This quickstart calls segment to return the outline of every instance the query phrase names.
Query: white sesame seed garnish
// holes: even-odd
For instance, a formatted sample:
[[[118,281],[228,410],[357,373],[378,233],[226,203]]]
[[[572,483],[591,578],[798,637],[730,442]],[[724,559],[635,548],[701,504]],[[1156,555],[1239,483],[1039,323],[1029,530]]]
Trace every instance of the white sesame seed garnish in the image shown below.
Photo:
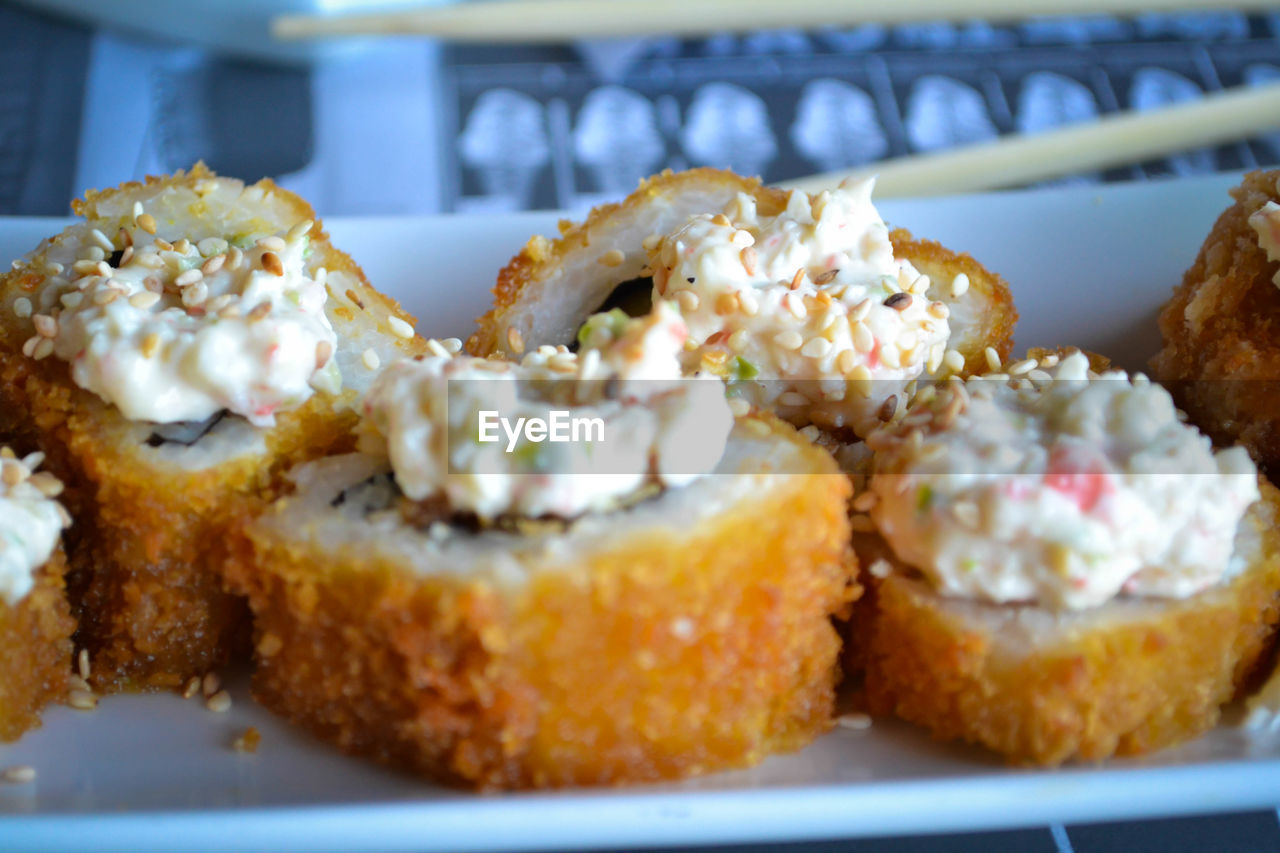
[[[868,571],[873,577],[882,578],[888,577],[892,572],[892,565],[886,560],[881,558],[876,560],[869,566]]]
[[[77,658],[77,667],[78,673],[81,678],[86,680],[91,677],[91,664],[89,650],[82,648],[79,652]]]
[[[192,268],[181,273],[174,278],[174,284],[180,288],[188,286],[200,281],[203,277],[202,271],[198,268]]]
[[[738,329],[729,336],[727,342],[730,349],[735,352],[742,352],[746,347],[749,342],[749,336],[745,329]]]
[[[959,298],[965,295],[970,286],[970,280],[967,274],[962,272],[956,275],[952,282],[950,291],[952,298]]]
[[[34,360],[39,361],[53,354],[55,346],[54,342],[51,338],[43,337],[39,337],[31,355]]]
[[[803,336],[797,331],[793,329],[787,329],[775,336],[773,341],[781,348],[787,350],[795,350],[800,348],[804,342]]]
[[[736,297],[739,305],[743,313],[749,316],[753,316],[757,314],[759,310],[759,303],[755,296],[748,291],[743,290],[738,292]]]
[[[989,346],[984,349],[984,355],[988,366],[991,371],[998,371],[1002,365],[1001,359],[996,350]]]
[[[524,345],[523,336],[515,326],[508,327],[506,335],[508,344],[512,352],[519,354],[524,351]]]
[[[832,347],[831,342],[821,337],[815,337],[806,342],[801,350],[802,355],[812,358],[820,358],[828,354]]]
[[[181,300],[184,306],[189,308],[200,305],[206,301],[208,297],[208,289],[206,284],[202,281],[198,281],[189,287],[183,289],[181,295]]]
[[[731,413],[736,417],[742,417],[748,414],[751,410],[751,406],[749,402],[739,397],[733,397],[728,400]]]
[[[377,370],[380,365],[380,359],[376,351],[370,348],[362,352],[361,360],[363,365],[370,370]]]
[[[105,251],[111,253],[115,251],[115,247],[112,241],[99,229],[95,228],[91,228],[89,232],[90,237],[94,243]]]
[[[438,357],[447,358],[451,357],[451,353],[436,339],[428,339],[426,345],[428,350],[434,355]]]
[[[160,301],[160,295],[148,290],[144,290],[134,294],[128,299],[131,306],[144,310],[154,305]]]
[[[1012,376],[1019,376],[1029,372],[1037,367],[1037,362],[1033,359],[1024,359],[1008,365],[1007,373]]]
[[[836,719],[840,727],[853,730],[864,730],[869,729],[872,725],[872,718],[868,715],[864,713],[851,713],[842,715]]]
[[[107,253],[100,247],[96,245],[90,245],[82,252],[80,258],[83,260],[93,261],[95,264],[106,259]]]
[[[286,247],[286,242],[281,238],[275,235],[263,238],[256,241],[256,246],[260,247],[269,252],[274,253],[284,251]]]
[[[196,695],[200,690],[201,686],[201,679],[197,676],[192,676],[186,683],[181,694],[183,699],[189,699]]]
[[[772,429],[767,422],[757,419],[749,419],[744,421],[747,431],[758,437],[764,437],[768,436],[772,433]]]
[[[963,370],[965,365],[965,361],[964,356],[954,349],[949,349],[944,353],[943,362],[947,368],[957,373]]]
[[[15,316],[21,319],[31,318],[33,311],[33,306],[31,300],[26,297],[18,297],[13,304],[13,312]]]
[[[332,343],[323,340],[316,343],[315,354],[315,366],[317,370],[322,369],[329,361],[333,355],[334,351],[334,347]]]
[[[802,299],[796,295],[788,294],[783,299],[783,303],[792,316],[799,320],[804,320],[807,316],[807,310]]]
[[[315,224],[313,220],[308,219],[294,225],[287,233],[287,242],[293,242],[299,240],[310,232]]]
[[[153,216],[148,213],[141,213],[136,215],[135,219],[138,226],[151,235],[157,234],[157,224]]]
[[[870,352],[875,346],[875,338],[869,327],[865,324],[861,322],[856,322],[852,329],[852,341],[856,350],[862,353]]]
[[[207,710],[217,713],[224,713],[230,710],[232,706],[232,700],[230,694],[224,690],[220,690],[207,698],[206,703]]]
[[[218,237],[207,237],[198,241],[196,245],[198,251],[203,257],[210,258],[226,253],[229,245],[226,240]]]
[[[206,697],[210,697],[219,691],[221,684],[220,678],[216,672],[210,671],[203,676],[201,683],[202,694]]]
[[[96,695],[91,692],[82,690],[72,690],[68,696],[68,703],[72,708],[77,710],[88,711],[96,709],[98,700]]]
[[[611,268],[620,266],[625,260],[625,256],[622,251],[615,248],[608,251],[599,257],[598,262],[603,265]]]
[[[15,765],[5,769],[1,777],[5,783],[12,784],[26,784],[32,782],[36,779],[37,773],[34,767],[27,765]]]
[[[403,339],[411,339],[415,336],[413,328],[410,324],[396,316],[388,316],[388,324],[393,334]]]

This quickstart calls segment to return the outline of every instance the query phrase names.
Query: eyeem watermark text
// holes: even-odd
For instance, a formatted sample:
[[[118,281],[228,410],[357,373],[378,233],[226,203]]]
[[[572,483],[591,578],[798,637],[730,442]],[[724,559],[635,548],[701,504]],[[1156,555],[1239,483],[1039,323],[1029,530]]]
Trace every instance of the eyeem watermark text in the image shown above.
[[[499,411],[481,410],[478,414],[478,440],[482,443],[492,443],[501,441],[499,430],[506,436],[506,452],[510,453],[515,450],[521,437],[531,443],[552,442],[604,442],[604,420],[599,417],[572,416],[568,410],[551,410],[547,419],[536,417],[519,417],[512,423],[511,419],[500,416]]]

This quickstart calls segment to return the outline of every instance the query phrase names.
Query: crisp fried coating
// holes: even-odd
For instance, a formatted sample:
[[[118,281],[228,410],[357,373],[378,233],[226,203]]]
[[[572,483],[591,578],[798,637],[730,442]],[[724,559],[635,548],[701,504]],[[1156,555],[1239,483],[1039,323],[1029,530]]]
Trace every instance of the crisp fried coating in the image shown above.
[[[289,497],[249,526],[228,577],[248,598],[254,612],[258,663],[253,694],[266,707],[349,753],[404,767],[451,784],[483,789],[604,785],[674,778],[756,763],[770,753],[798,748],[831,727],[839,640],[831,622],[857,593],[846,514],[848,484],[825,453],[805,444],[789,427],[776,427],[801,450],[804,468],[765,491],[741,496],[720,510],[683,523],[638,524],[624,512],[588,540],[571,528],[546,546],[557,555],[555,563],[538,564],[540,546],[522,550],[479,543],[467,570],[428,564],[427,547],[410,549],[423,564],[415,568],[371,543],[328,549],[303,536]],[[523,577],[502,579],[497,568],[514,564]]]
[[[1219,216],[1193,263],[1158,319],[1164,347],[1151,363],[1154,378],[1167,386],[1188,417],[1220,445],[1243,444],[1265,470],[1274,476],[1280,459],[1280,290],[1273,281],[1278,265],[1269,261],[1247,219],[1269,201],[1280,202],[1280,170],[1248,173],[1240,186],[1230,190],[1235,202]]]
[[[526,348],[546,344],[570,344],[585,318],[598,309],[618,284],[647,275],[643,239],[674,230],[695,214],[721,211],[739,192],[754,196],[762,215],[775,215],[786,207],[787,192],[723,170],[700,168],[677,173],[667,171],[642,181],[638,189],[621,202],[594,208],[583,223],[561,222],[561,235],[553,241],[537,235],[499,274],[494,291],[494,307],[478,320],[478,329],[467,342],[467,351],[475,355],[518,355],[513,338]],[[991,345],[1003,358],[1009,354],[1017,315],[1007,283],[968,255],[955,253],[931,241],[916,240],[904,229],[894,229],[890,235],[897,256],[908,260],[939,285],[931,296],[947,303],[953,314],[954,347],[966,358],[966,373],[985,370],[984,349]],[[969,289],[962,296],[952,297],[949,284],[962,272],[969,277]]]
[[[0,280],[0,435],[46,454],[45,469],[65,483],[60,499],[76,521],[65,537],[69,564],[67,589],[79,626],[75,643],[88,649],[94,662],[91,682],[98,691],[174,687],[248,650],[248,612],[242,599],[225,591],[218,573],[226,554],[226,525],[269,496],[280,472],[297,462],[353,445],[355,389],[336,395],[317,393],[298,409],[279,414],[275,428],[255,431],[242,423],[195,445],[190,451],[149,445],[150,425],[128,422],[117,409],[74,384],[67,364],[56,358],[34,359],[21,354],[23,343],[32,333],[31,322],[14,311],[15,300],[37,292],[45,279],[44,244]],[[350,257],[333,247],[318,221],[310,233],[312,262],[329,270],[330,318],[338,332],[343,374],[360,376],[351,366],[365,346],[391,342],[406,355],[420,351],[420,341],[401,340],[386,330],[390,316],[412,321],[395,303],[374,291]],[[174,186],[198,196],[200,183],[217,177],[200,163],[189,171],[88,194],[74,209],[114,235],[132,196]],[[244,191],[257,193],[254,202],[293,222],[316,218],[307,202],[265,179]],[[273,233],[277,224],[243,216],[248,233]]]
[[[1246,561],[1241,572],[1210,589],[1185,599],[1120,599],[1087,611],[1056,613],[1036,607],[979,603],[941,597],[925,580],[895,559],[884,541],[872,533],[854,536],[868,592],[858,605],[850,629],[847,663],[865,672],[865,698],[872,713],[900,717],[928,728],[936,738],[980,743],[1018,764],[1054,765],[1074,759],[1090,761],[1154,751],[1197,736],[1217,724],[1221,707],[1252,679],[1267,656],[1280,615],[1280,492],[1262,481],[1263,498],[1248,511],[1237,539],[1237,555]]]
[[[35,585],[27,595],[15,605],[0,604],[0,741],[14,741],[25,731],[39,724],[39,712],[47,704],[65,701],[71,672],[72,634],[75,628],[64,591],[65,557],[60,546],[35,575]]]

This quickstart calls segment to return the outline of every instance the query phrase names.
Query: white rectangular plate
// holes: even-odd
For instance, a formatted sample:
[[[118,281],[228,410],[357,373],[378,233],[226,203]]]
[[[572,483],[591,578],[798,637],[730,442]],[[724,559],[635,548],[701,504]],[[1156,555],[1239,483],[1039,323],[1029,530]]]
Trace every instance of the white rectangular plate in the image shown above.
[[[1049,771],[1013,771],[978,750],[940,745],[907,726],[880,722],[868,731],[835,730],[801,753],[770,759],[759,768],[669,785],[610,790],[479,796],[450,791],[340,755],[279,723],[251,702],[242,679],[233,684],[234,709],[219,715],[172,695],[109,697],[91,714],[58,707],[47,712],[44,727],[16,744],[0,747],[0,767],[30,763],[40,774],[34,784],[0,786],[0,849],[81,845],[138,851],[229,843],[233,849],[443,850],[720,843],[947,831],[1275,806],[1280,797],[1280,737],[1258,738],[1225,726],[1187,746],[1142,759]],[[894,202],[880,205],[888,221],[972,255],[1010,280],[1021,314],[1016,346],[1075,344],[1111,355],[1128,368],[1141,368],[1158,344],[1154,315],[1192,259],[1238,175],[1170,182]],[[362,264],[375,285],[403,301],[429,336],[466,335],[487,304],[495,273],[533,233],[555,234],[555,214],[331,221],[334,240]],[[62,224],[53,220],[0,220],[0,257],[16,257]],[[230,742],[250,724],[262,731],[263,743],[255,756],[233,752]]]

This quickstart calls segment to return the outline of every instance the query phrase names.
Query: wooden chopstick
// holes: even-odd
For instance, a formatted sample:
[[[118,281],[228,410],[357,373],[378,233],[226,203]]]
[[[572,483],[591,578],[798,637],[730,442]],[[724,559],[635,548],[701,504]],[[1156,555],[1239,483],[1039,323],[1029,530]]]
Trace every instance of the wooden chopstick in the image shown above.
[[[428,35],[456,41],[507,42],[560,42],[593,38],[661,35],[690,36],[775,28],[805,29],[870,24],[898,24],[922,21],[975,19],[1002,22],[1047,15],[1132,15],[1141,13],[1223,9],[1242,11],[1275,10],[1275,0],[999,0],[759,0],[488,0],[357,15],[285,15],[272,20],[272,34],[281,39],[371,35]]]
[[[1280,126],[1280,82],[1253,87],[1237,87],[1203,96],[1197,100],[1149,111],[1108,114],[1094,121],[1034,134],[1002,137],[989,142],[936,153],[905,156],[849,171],[825,173],[786,182],[782,186],[814,192],[833,187],[845,179],[877,176],[877,197],[939,195],[1009,187],[1099,169],[1120,166],[1189,149],[1237,141]]]

